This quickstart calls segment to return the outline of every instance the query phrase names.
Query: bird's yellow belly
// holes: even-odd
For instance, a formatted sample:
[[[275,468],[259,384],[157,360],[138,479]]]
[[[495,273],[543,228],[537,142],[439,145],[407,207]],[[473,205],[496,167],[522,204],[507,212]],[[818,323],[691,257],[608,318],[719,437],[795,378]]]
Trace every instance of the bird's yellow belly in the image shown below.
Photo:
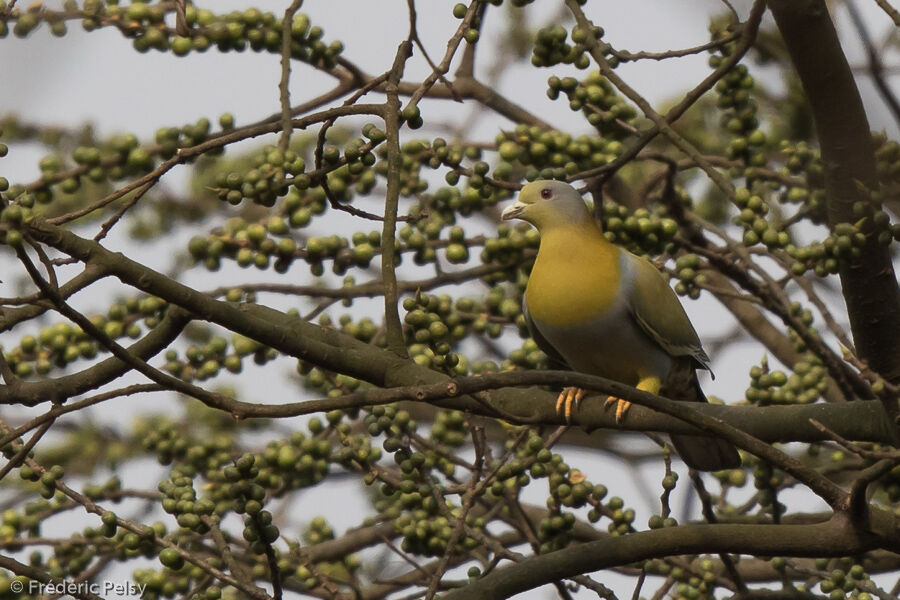
[[[616,301],[621,271],[618,250],[610,244],[592,242],[573,245],[571,235],[552,235],[542,239],[540,252],[531,273],[525,295],[531,317],[550,326],[561,327],[573,326],[585,322],[609,311]]]

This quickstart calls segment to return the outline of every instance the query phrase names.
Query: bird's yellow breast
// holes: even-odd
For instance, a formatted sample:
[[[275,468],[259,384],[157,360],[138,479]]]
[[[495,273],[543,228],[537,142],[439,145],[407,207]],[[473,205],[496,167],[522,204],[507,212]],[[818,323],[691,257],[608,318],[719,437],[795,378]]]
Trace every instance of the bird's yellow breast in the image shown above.
[[[608,311],[615,300],[621,276],[620,250],[606,240],[597,228],[574,227],[558,227],[542,234],[538,255],[527,285],[525,296],[530,316],[536,321],[554,327],[576,326]]]

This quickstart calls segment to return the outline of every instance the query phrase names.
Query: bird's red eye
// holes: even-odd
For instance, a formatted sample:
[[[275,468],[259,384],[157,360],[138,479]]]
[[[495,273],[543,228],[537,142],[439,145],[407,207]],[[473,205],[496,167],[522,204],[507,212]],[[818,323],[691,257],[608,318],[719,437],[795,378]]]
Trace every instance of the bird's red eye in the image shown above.
[[[544,199],[549,199],[552,195],[552,191],[548,188],[543,188],[540,193],[541,197]]]

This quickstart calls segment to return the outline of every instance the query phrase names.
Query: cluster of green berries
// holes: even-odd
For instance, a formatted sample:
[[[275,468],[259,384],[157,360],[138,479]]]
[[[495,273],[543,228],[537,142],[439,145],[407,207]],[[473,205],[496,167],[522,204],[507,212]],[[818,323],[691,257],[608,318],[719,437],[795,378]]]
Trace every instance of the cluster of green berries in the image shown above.
[[[574,513],[564,511],[562,507],[577,508],[589,505],[588,518],[593,524],[603,516],[613,519],[608,526],[609,530],[614,536],[630,531],[634,516],[634,511],[630,509],[624,510],[624,504],[619,497],[611,497],[605,506],[602,502],[608,492],[606,486],[589,482],[581,472],[570,468],[558,454],[553,454],[533,437],[527,443],[527,448],[530,453],[531,465],[529,473],[534,479],[547,477],[550,495],[547,502],[550,512],[540,523],[538,535],[541,553],[546,553],[566,547],[572,540],[572,535],[575,519]],[[518,484],[522,485],[521,475]]]
[[[604,234],[610,241],[621,246],[638,255],[654,255],[663,253],[671,248],[671,243],[678,231],[678,223],[668,215],[667,209],[663,206],[656,206],[651,209],[639,208],[631,212],[623,205],[604,201],[602,208]]]
[[[520,263],[526,255],[527,250],[532,257],[534,251],[539,247],[540,236],[537,230],[526,224],[518,224],[511,226],[504,223],[497,226],[497,237],[486,239],[480,257],[482,263],[486,264],[493,263],[508,264],[512,265]],[[499,272],[497,274],[485,278],[487,282],[499,283],[510,276]]]
[[[177,153],[178,149],[198,145],[208,140],[210,136],[211,124],[207,118],[202,117],[194,123],[178,127],[165,127],[158,129],[155,133],[155,138],[158,148],[153,148],[162,159],[169,159]],[[234,128],[234,116],[229,113],[223,113],[219,118],[219,124],[222,130],[226,131]],[[80,163],[76,149],[75,160]],[[92,152],[93,148],[86,148],[86,152]]]
[[[789,375],[780,370],[769,371],[768,360],[764,357],[760,364],[750,368],[750,386],[744,394],[748,403],[760,405],[779,404],[808,404],[817,400],[827,390],[827,372],[820,360],[810,353],[806,353],[805,360],[798,361],[793,368],[793,372]],[[808,328],[812,322],[812,315],[808,309],[792,308],[792,312]]]
[[[780,231],[777,226],[765,218],[769,211],[769,204],[758,195],[752,194],[748,188],[738,188],[735,192],[734,201],[740,212],[734,219],[734,223],[744,228],[743,241],[745,245],[752,246],[761,242],[770,250],[785,248],[790,242],[790,235],[785,231]]]
[[[801,275],[810,270],[820,277],[838,273],[842,259],[859,255],[861,246],[865,243],[865,235],[857,231],[853,224],[843,223],[837,225],[834,231],[835,235],[826,237],[823,241],[816,241],[806,246],[786,248],[788,255],[796,261],[791,267],[792,274]]]
[[[14,509],[5,509],[0,518],[0,540],[5,541],[9,541],[15,539],[25,526],[23,515]],[[30,526],[36,526],[37,522],[31,522]]]
[[[262,455],[259,468],[261,474],[256,478],[264,482],[262,478],[267,475],[275,475],[275,478],[269,477],[266,487],[283,491],[312,486],[322,481],[328,474],[333,450],[331,440],[316,437],[324,430],[324,425],[317,417],[307,424],[313,436],[307,436],[298,431],[291,435],[290,439],[269,443]]]
[[[361,138],[353,138],[344,146],[343,156],[335,146],[327,145],[323,147],[323,164],[329,171],[325,179],[332,197],[341,202],[348,202],[352,200],[354,192],[359,195],[368,195],[376,185],[376,174],[386,175],[386,150],[379,148],[374,152],[370,150],[376,143],[372,141],[367,142]],[[313,184],[311,177],[301,175],[291,181],[299,189],[305,189]],[[410,189],[402,186],[409,185],[410,180],[417,177],[413,172],[411,179],[402,178],[401,195]],[[424,182],[416,181],[413,187],[424,189]],[[380,141],[381,136],[375,136],[372,132],[378,128],[371,126],[370,134]],[[383,159],[378,163],[378,155]],[[366,126],[362,130],[367,131]]]
[[[301,584],[308,589],[314,588],[321,583],[320,576],[333,581],[347,581],[351,579],[351,575],[361,567],[361,562],[358,556],[354,554],[347,554],[341,561],[319,562],[314,565],[302,564],[294,566],[297,561],[284,558],[279,561],[279,567],[282,573],[288,573],[300,580]],[[303,541],[307,544],[312,545],[335,539],[334,530],[323,517],[317,516],[312,519],[302,535]],[[296,554],[300,554],[299,547]]]
[[[573,111],[581,111],[587,121],[600,133],[601,137],[609,142],[616,142],[616,145],[610,146],[606,153],[613,158],[621,152],[620,141],[631,135],[634,130],[638,112],[628,101],[617,92],[612,84],[598,71],[593,71],[580,81],[572,77],[559,78],[555,76],[549,77],[547,94],[550,99],[555,100],[563,93],[569,101],[569,108]]]
[[[452,187],[459,183],[462,171],[467,168],[463,165],[464,160],[470,161],[471,167],[466,173],[467,177],[466,186],[461,192],[452,188],[438,191],[434,196],[435,206],[448,223],[453,223],[456,211],[465,216],[486,206],[492,206],[502,199],[509,196],[509,191],[492,185],[488,174],[492,168],[483,159],[483,151],[475,146],[463,146],[449,143],[442,138],[434,138],[430,151],[419,155],[422,164],[434,169],[444,166],[450,169],[445,175],[445,182]],[[509,180],[511,173],[509,166],[500,162],[490,176],[499,180]]]
[[[355,391],[361,386],[362,381],[343,374],[330,372],[302,361],[298,361],[297,371],[305,388],[330,397],[334,397]],[[327,327],[331,326],[330,316],[324,315],[320,319],[320,323]],[[343,315],[341,321],[346,320]]]
[[[492,206],[509,196],[509,191],[498,188],[492,190],[493,186],[488,183],[480,184],[484,182],[484,175],[490,170],[483,167],[488,164],[483,161],[478,161],[473,166],[472,175],[467,181],[467,185],[461,190],[457,187],[444,186],[439,188],[432,194],[427,196],[427,201],[416,207],[421,212],[429,210],[440,215],[445,223],[455,223],[457,215],[465,217],[478,212],[488,206]],[[459,181],[457,172],[451,171],[447,175],[450,180]],[[496,179],[500,179],[500,174],[496,171],[491,175]]]
[[[158,418],[151,420],[153,426],[149,426],[151,421],[141,422],[138,429],[139,433],[143,433],[141,444],[146,451],[155,453],[160,464],[166,465],[183,458],[192,439],[178,428],[175,423],[167,419]]]
[[[427,450],[423,452],[413,451],[406,445],[393,453],[394,463],[400,468],[400,480],[383,483],[378,490],[381,496],[375,500],[375,509],[390,519],[397,519],[406,513],[420,511],[415,517],[418,520],[438,514],[439,510],[431,490],[431,485],[435,485],[433,472],[440,470],[453,474],[455,468],[439,461],[443,458],[438,452]],[[366,480],[368,484],[374,483],[377,479],[373,475]]]
[[[466,320],[455,308],[452,300],[448,295],[439,296],[417,293],[415,297],[405,298],[402,307],[407,311],[404,319],[408,339],[417,344],[427,345],[432,351],[428,363],[432,368],[453,370],[459,362],[458,356],[452,352],[452,347],[467,335],[468,331]],[[421,364],[423,359],[416,361]]]
[[[42,376],[48,374],[55,366],[61,368],[76,361],[80,358],[93,359],[99,351],[98,344],[76,326],[63,322],[43,328],[37,336],[28,334],[22,337],[19,344],[10,351],[5,351],[4,356],[18,377],[27,377],[36,373]]]
[[[139,52],[171,50],[176,56],[183,56],[193,51],[204,52],[214,45],[221,51],[243,51],[248,47],[255,51],[282,53],[283,20],[270,12],[263,12],[255,8],[218,15],[207,9],[200,9],[191,4],[186,6],[185,19],[190,30],[186,36],[167,26],[164,20],[173,7],[163,2],[150,3],[137,1],[121,7],[118,0],[84,0],[81,6],[74,0],[65,0],[62,11],[29,8],[22,10],[17,7],[11,11],[10,18],[14,20],[13,33],[18,37],[25,37],[46,21],[54,35],[63,36],[67,33],[66,20],[80,19],[85,30],[89,31],[108,26],[118,28],[124,36],[133,39],[134,48]],[[309,18],[304,12],[294,15],[289,30],[292,58],[328,69],[335,67],[344,45],[339,42],[323,42],[324,32],[320,26],[311,26]],[[5,19],[0,27],[0,38],[8,34],[8,25]]]
[[[712,593],[712,587],[717,576],[715,569],[716,563],[709,559],[703,559],[692,564],[692,568],[687,569],[680,566],[673,565],[671,561],[654,559],[643,562],[643,567],[647,573],[670,578],[679,584],[673,587],[670,593],[670,597],[680,600],[710,600],[714,597]],[[703,585],[708,581],[710,585]],[[666,520],[676,521],[670,518]]]
[[[700,267],[700,259],[696,254],[688,253],[677,257],[675,264],[675,269],[677,280],[674,286],[675,292],[680,295],[695,299],[699,298],[702,287],[707,281],[706,275],[697,272]]]
[[[452,226],[449,231],[449,243],[445,250],[445,256],[448,262],[452,264],[465,264],[469,259],[469,253],[465,238],[465,232],[463,228],[459,226]]]
[[[117,135],[103,141],[95,141],[90,131],[52,139],[54,152],[41,158],[38,164],[41,175],[40,180],[33,185],[11,184],[4,178],[0,179],[0,192],[4,192],[13,209],[3,220],[11,227],[29,219],[36,207],[56,203],[52,209],[57,213],[79,207],[88,202],[95,201],[97,195],[106,193],[106,183],[144,175],[153,169],[159,160],[170,158],[181,148],[200,144],[210,137],[210,121],[202,117],[197,122],[179,127],[160,128],[156,133],[156,143],[142,145],[135,135],[129,134]],[[18,245],[20,236],[10,231],[7,236],[9,245]],[[226,114],[220,120],[224,127],[233,126],[233,117]],[[18,132],[26,140],[28,132]],[[41,208],[40,212],[48,212],[51,208]]]
[[[530,369],[538,369],[547,365],[547,357],[545,353],[539,349],[536,342],[531,338],[526,338],[523,342],[521,347],[513,350],[509,353],[508,359],[500,367],[504,369],[518,367]]]
[[[775,469],[769,464],[763,461],[757,460],[753,472],[753,485],[758,490],[757,495],[757,501],[760,506],[772,510],[777,510],[780,514],[784,514],[786,507],[777,500],[777,493],[784,483],[785,475],[782,471]]]
[[[157,139],[162,141],[156,146],[141,145],[137,137],[131,134],[121,134],[99,144],[78,146],[72,151],[71,158],[53,154],[45,156],[38,164],[44,182],[59,182],[55,189],[67,194],[74,194],[85,180],[94,183],[119,180],[144,174],[153,169],[158,159],[172,156],[179,146],[205,141],[209,133],[211,123],[206,119],[201,119],[195,124],[177,128],[167,128],[157,132]],[[35,192],[35,199],[40,203],[48,203],[52,198],[50,190],[42,189]],[[76,169],[71,169],[73,162]]]
[[[900,143],[893,140],[888,140],[884,134],[876,132],[873,136],[873,144],[875,148],[876,169],[882,189],[877,192],[884,198],[896,198],[900,192]]]
[[[860,201],[854,204],[854,213],[861,218],[856,223],[839,223],[834,226],[830,234],[823,241],[813,241],[809,245],[798,247],[787,245],[786,252],[796,261],[791,267],[793,274],[800,275],[811,269],[817,276],[823,277],[837,273],[843,261],[859,257],[870,236],[874,236],[881,245],[889,245],[895,236],[900,237],[900,228],[891,225],[889,215],[878,207],[873,208],[869,203]]]
[[[497,179],[509,179],[508,175],[524,168],[525,179],[531,181],[538,179],[564,179],[581,171],[604,165],[613,160],[623,151],[623,144],[615,139],[602,136],[573,136],[566,132],[544,130],[537,127],[519,124],[513,131],[499,134],[495,140],[501,161],[495,166],[495,172],[499,171]]]
[[[94,528],[88,527],[83,530],[83,534],[86,539],[93,540],[91,544],[82,544],[70,542],[64,542],[53,547],[52,555],[45,561],[43,555],[39,552],[33,552],[29,558],[30,566],[45,569],[52,577],[63,578],[72,578],[77,577],[87,570],[96,557],[95,544],[109,550],[111,545],[110,540],[102,540]],[[101,536],[109,538],[113,536]]]
[[[84,484],[82,491],[85,496],[93,500],[97,500],[117,494],[122,489],[121,480],[116,476],[112,476],[104,482],[99,484],[91,483]]]
[[[23,239],[20,229],[23,224],[32,221],[35,196],[30,194],[26,193],[23,186],[11,186],[6,178],[0,178],[0,192],[6,191],[5,196],[10,204],[0,205],[0,231],[3,235],[3,243],[12,247],[16,248],[22,245]]]
[[[367,267],[376,253],[380,253],[381,243],[380,232],[374,231],[367,234],[354,235],[351,240],[337,235],[318,237],[310,237],[306,242],[304,250],[306,254],[306,259],[310,264],[311,273],[316,276],[320,276],[324,271],[323,259],[332,259],[332,271],[338,275],[343,275],[352,267]],[[402,247],[395,239],[395,264],[400,264]],[[349,247],[352,240],[353,247]]]
[[[532,65],[536,67],[551,67],[560,64],[570,64],[579,69],[586,69],[590,65],[591,57],[587,52],[588,32],[577,26],[571,30],[571,45],[567,40],[570,34],[565,28],[559,25],[543,27],[537,33],[531,58]],[[591,32],[594,39],[600,40],[606,32],[600,27],[594,26]],[[600,42],[601,50],[607,55],[610,50],[609,45]],[[616,58],[610,58],[611,66],[616,66],[617,62]]]
[[[428,182],[419,175],[423,165],[433,166],[436,162],[440,166],[439,160],[436,155],[437,151],[434,147],[430,148],[427,141],[417,140],[411,140],[404,143],[401,147],[401,159],[398,171],[400,175],[400,195],[406,197],[414,196],[423,192],[428,188]],[[395,168],[388,163],[387,156],[388,152],[386,146],[381,146],[375,151],[379,159],[375,165],[373,174],[386,178],[389,170]],[[444,141],[440,137],[435,140],[436,145]]]
[[[711,600],[715,597],[715,593],[717,585],[716,581],[720,575],[716,571],[713,561],[709,559],[704,559],[700,561],[700,573],[694,574],[682,571],[682,579],[675,588],[673,595],[672,593],[673,600]]]
[[[506,297],[506,292],[501,286],[495,286],[485,302],[464,296],[453,302],[447,295],[437,296],[419,294],[414,298],[406,298],[403,304],[407,313],[404,318],[407,338],[411,343],[409,347],[410,358],[417,364],[460,375],[468,374],[468,366],[465,356],[452,352],[453,345],[471,332],[497,339],[502,334],[503,324],[509,322],[509,318],[500,316],[501,304],[509,308],[518,301]],[[496,364],[492,363],[492,372],[497,370]]]
[[[333,460],[350,471],[366,470],[380,460],[383,454],[381,448],[373,446],[371,437],[365,434],[357,435],[350,435],[339,430],[340,436],[340,446],[333,449]],[[374,480],[369,472],[366,481],[370,485]],[[346,432],[351,428],[345,423],[340,423]],[[334,418],[331,412],[328,418]],[[340,414],[338,410],[334,412]]]
[[[185,12],[186,22],[192,29],[190,37],[172,36],[168,41],[174,54],[181,56],[193,50],[203,52],[214,43],[220,51],[243,51],[248,45],[252,50],[273,53],[282,53],[283,20],[274,14],[253,8],[217,15],[208,10],[189,6]],[[309,17],[304,12],[293,15],[289,30],[292,58],[329,69],[334,67],[343,49],[343,43],[336,41],[329,44],[323,41],[324,31],[320,26],[311,25]],[[166,39],[154,39],[149,46],[165,51]],[[143,43],[139,48],[136,40],[135,46],[139,51],[145,47]],[[153,30],[148,28],[145,37]],[[172,33],[163,29],[160,33]]]
[[[465,414],[459,411],[447,410],[440,410],[435,413],[435,418],[430,431],[430,438],[436,442],[445,446],[457,448],[462,446],[469,435],[469,427],[466,421]],[[451,476],[452,473],[445,473]]]
[[[258,554],[265,554],[267,548],[277,541],[280,536],[280,531],[272,522],[273,516],[269,511],[261,510],[253,515],[249,513],[244,519],[243,537],[250,545],[251,552]]]
[[[278,198],[285,196],[290,188],[289,178],[296,182],[298,176],[303,175],[306,165],[304,159],[292,150],[283,151],[273,146],[267,146],[260,151],[252,155],[241,164],[251,167],[245,171],[222,171],[216,174],[214,191],[220,200],[236,206],[246,199],[267,207],[273,207]]]
[[[819,590],[831,600],[851,598],[855,600],[872,600],[877,596],[867,591],[872,583],[864,566],[858,563],[851,558],[847,557],[833,561],[826,559],[816,559],[816,568],[824,573],[825,577],[819,581]]]
[[[142,599],[147,600],[158,600],[162,598],[186,597],[189,592],[194,592],[190,597],[194,600],[217,600],[223,596],[222,591],[218,586],[209,584],[209,579],[201,568],[185,562],[181,555],[172,548],[164,548],[158,555],[159,560],[166,566],[162,570],[147,569],[136,569],[132,576],[134,583],[141,586],[146,586]],[[223,568],[224,564],[217,556],[203,557],[209,566],[219,569]]]
[[[715,472],[713,475],[723,486],[727,486],[741,488],[745,486],[747,482],[747,472],[741,468],[736,469],[732,469]],[[730,514],[735,510],[730,504],[726,504],[723,511],[726,514]]]
[[[521,337],[525,338],[529,335],[522,308],[522,300],[523,286],[495,285],[489,289],[484,301],[485,314],[479,322],[473,324],[475,331],[479,333],[483,331],[489,337],[494,338],[499,337],[502,332],[502,326],[508,323],[516,325]]]
[[[445,256],[450,263],[458,264],[468,261],[468,251],[469,247],[478,243],[483,238],[473,239],[466,239],[461,228],[454,225],[448,233],[448,239],[444,240],[440,239],[441,234],[447,224],[447,220],[438,213],[433,213],[401,228],[399,232],[398,249],[413,252],[413,260],[416,265],[423,265],[436,262],[439,248],[445,248]]]
[[[163,494],[162,505],[164,511],[175,516],[177,524],[184,530],[194,532],[202,535],[209,531],[209,526],[203,521],[203,517],[208,517],[214,513],[216,506],[209,498],[198,498],[191,477],[181,475],[175,472],[170,478],[159,483],[158,490]],[[163,564],[175,570],[180,567],[164,562]],[[181,562],[181,557],[176,555],[175,560]],[[161,562],[165,556],[161,554],[160,558]]]
[[[6,509],[3,513],[0,522],[0,540],[9,541],[16,538],[23,533],[33,536],[39,535],[40,529],[40,519],[37,515],[52,508],[50,504],[46,499],[40,501],[27,504],[23,512],[13,509]],[[31,474],[28,475],[30,480]]]
[[[440,509],[432,492],[432,486],[437,485],[431,478],[430,471],[435,468],[452,477],[453,464],[435,452],[413,452],[404,447],[394,453],[394,460],[401,470],[401,480],[395,485],[383,485],[381,489],[384,497],[376,503],[377,508],[393,518],[395,530],[403,537],[401,546],[406,551],[426,556],[440,556],[446,551],[454,525]],[[470,550],[478,545],[476,539],[466,534],[472,530],[483,530],[485,523],[483,519],[469,515],[466,520],[468,531],[460,537],[456,551]],[[459,508],[448,508],[452,515],[459,517]],[[440,411],[451,416],[454,411]]]
[[[545,445],[543,440],[537,432],[532,430],[525,441],[515,449],[514,457],[502,465],[494,464],[491,469],[496,471],[496,478],[487,489],[487,498],[501,499],[508,493],[516,493],[533,479],[547,478],[550,495],[547,502],[552,512],[540,524],[539,539],[542,543],[540,552],[547,552],[564,547],[571,541],[571,529],[575,522],[574,514],[562,512],[562,506],[577,509],[591,504],[589,518],[595,523],[603,513],[612,517],[616,508],[609,510],[601,504],[607,493],[607,488],[601,484],[594,485],[585,478],[583,474],[567,465],[561,455],[552,453]],[[510,440],[506,445],[507,450],[513,449],[514,442]],[[633,521],[633,510],[627,515]]]
[[[431,514],[424,510],[418,509],[403,513],[395,522],[397,532],[402,536],[401,547],[404,551],[423,556],[437,557],[445,554],[453,533],[454,525],[446,516]],[[475,537],[462,534],[452,552],[456,553],[466,553],[478,547],[479,543]],[[469,515],[466,519],[466,525],[471,529],[479,530],[484,528],[484,519]],[[451,509],[451,512],[458,512],[460,509]],[[421,492],[413,492],[414,495],[421,495]]]
[[[192,344],[186,349],[182,359],[175,348],[168,349],[165,354],[166,363],[164,369],[171,374],[186,381],[205,381],[218,375],[223,367],[231,373],[240,373],[243,368],[243,359],[252,355],[255,364],[262,365],[276,358],[278,352],[239,334],[233,334],[230,350],[227,340],[220,336],[213,336],[203,346]]]
[[[213,230],[209,236],[193,236],[188,245],[188,252],[197,263],[201,261],[208,270],[219,270],[223,258],[233,259],[240,267],[247,267],[253,265],[260,269],[266,269],[275,257],[275,268],[280,272],[285,272],[296,257],[306,255],[297,248],[297,242],[288,234],[287,224],[292,221],[279,216],[273,216],[263,223],[252,223],[241,217],[234,217],[227,220],[223,227]],[[296,211],[304,210],[306,214],[304,225],[308,222],[310,208],[302,206],[302,201],[298,201]]]
[[[42,498],[49,499],[53,498],[56,494],[56,482],[64,476],[64,469],[59,465],[54,465],[49,469],[41,470],[25,465],[19,469],[20,478],[26,481],[37,482],[39,485],[39,493]]]
[[[20,377],[28,377],[34,374],[45,376],[54,368],[63,368],[80,359],[94,359],[101,350],[99,344],[78,326],[67,322],[60,322],[41,329],[37,335],[27,334],[20,339],[19,345],[3,354],[15,373]],[[140,320],[150,329],[157,325],[166,306],[165,302],[155,297],[133,298],[112,304],[106,315],[94,315],[89,320],[112,339],[128,338],[135,339],[141,335]]]
[[[408,446],[408,437],[415,433],[417,425],[408,412],[390,404],[385,406],[375,406],[368,410],[363,422],[369,434],[373,437],[384,435],[383,447],[385,451],[392,453]]]
[[[789,186],[781,197],[781,201],[792,204],[800,204],[806,207],[810,218],[815,223],[824,222],[825,193],[824,188],[824,167],[819,150],[810,148],[806,142],[792,144],[784,140],[780,145],[779,149],[784,158],[784,169],[787,174],[801,176],[805,179],[806,186]]]
[[[728,158],[741,161],[748,167],[762,167],[768,162],[764,150],[767,140],[765,133],[759,129],[758,106],[751,94],[755,83],[746,66],[738,63],[716,83],[715,90],[718,95],[717,104],[723,111],[721,118],[721,126],[733,136],[726,150]],[[709,65],[716,69],[725,58],[720,55],[715,55],[709,58]]]
[[[342,314],[338,320],[340,331],[360,341],[367,343],[379,343],[376,337],[379,332],[379,327],[371,318],[367,317],[354,321],[351,315],[347,314]],[[350,286],[355,285],[353,278],[348,276],[345,280],[345,286]],[[344,304],[349,306],[349,303]]]
[[[432,222],[441,226],[455,224],[457,215],[468,216],[494,205],[510,196],[510,191],[496,186],[491,178],[499,180],[509,180],[511,172],[508,164],[500,162],[489,177],[491,166],[482,159],[482,150],[473,146],[462,146],[449,144],[442,138],[434,138],[430,150],[419,153],[420,164],[436,170],[443,166],[449,168],[444,177],[445,181],[450,187],[439,188],[434,194],[421,196],[422,201],[413,206],[412,214],[418,213],[432,217],[424,220],[426,226]],[[462,190],[456,187],[460,182],[463,175],[467,176]],[[463,163],[467,158],[472,164],[467,168]],[[414,181],[424,183],[423,179]]]

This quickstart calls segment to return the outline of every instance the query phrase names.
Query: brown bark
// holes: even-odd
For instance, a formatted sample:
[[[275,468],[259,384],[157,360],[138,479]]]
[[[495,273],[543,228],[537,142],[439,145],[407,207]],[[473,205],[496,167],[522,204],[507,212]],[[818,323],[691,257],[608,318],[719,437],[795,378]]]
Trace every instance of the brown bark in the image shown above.
[[[874,153],[867,118],[854,78],[823,0],[772,0],[769,5],[804,88],[813,116],[824,162],[828,221],[832,227],[839,223],[854,223],[860,218],[854,214],[853,207],[856,202],[870,200],[860,184],[871,191],[877,188]],[[887,248],[879,245],[875,235],[869,235],[859,257],[842,262],[840,275],[855,345],[859,355],[873,369],[890,381],[900,381],[900,355],[897,351],[897,342],[900,338],[900,292]],[[871,219],[862,226],[865,233],[871,233]]]

